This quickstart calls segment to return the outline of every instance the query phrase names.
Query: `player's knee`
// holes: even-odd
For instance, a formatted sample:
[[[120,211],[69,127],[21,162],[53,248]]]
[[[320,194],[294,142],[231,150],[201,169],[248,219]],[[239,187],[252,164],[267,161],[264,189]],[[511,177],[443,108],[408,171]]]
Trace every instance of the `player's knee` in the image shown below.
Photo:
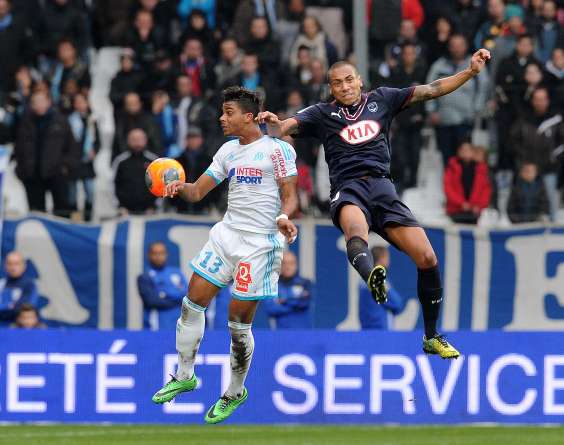
[[[437,265],[438,261],[436,255],[432,249],[427,249],[419,254],[417,260],[417,267],[420,269],[428,269],[433,267]]]

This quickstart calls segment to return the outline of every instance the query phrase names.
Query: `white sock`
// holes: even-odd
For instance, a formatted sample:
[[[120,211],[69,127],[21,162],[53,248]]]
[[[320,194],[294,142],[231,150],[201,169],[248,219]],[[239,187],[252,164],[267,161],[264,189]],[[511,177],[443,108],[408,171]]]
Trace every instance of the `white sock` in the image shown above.
[[[240,398],[243,392],[244,383],[250,366],[254,349],[254,338],[251,329],[252,325],[230,321],[229,320],[228,324],[231,335],[231,353],[230,357],[231,373],[231,378],[229,386],[225,394],[232,398]]]
[[[177,320],[176,331],[176,348],[178,352],[178,369],[175,377],[179,380],[183,380],[190,379],[194,373],[194,366],[197,353],[204,334],[205,324],[205,319],[204,308],[194,303],[185,296],[182,305],[181,317]]]

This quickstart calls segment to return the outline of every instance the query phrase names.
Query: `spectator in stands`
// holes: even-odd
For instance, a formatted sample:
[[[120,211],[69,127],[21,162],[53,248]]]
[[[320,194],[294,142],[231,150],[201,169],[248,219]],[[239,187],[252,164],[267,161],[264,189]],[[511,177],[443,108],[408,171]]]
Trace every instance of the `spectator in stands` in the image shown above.
[[[197,97],[205,97],[211,94],[215,84],[215,78],[212,64],[207,61],[204,57],[202,41],[194,38],[189,38],[185,43],[182,51],[180,55],[180,63],[182,73],[189,77],[192,82],[192,94]]]
[[[456,27],[466,38],[467,42],[472,42],[472,40],[475,36],[479,25],[481,21],[481,12],[479,3],[474,0],[456,0],[455,13],[452,18],[454,21]],[[429,59],[427,63],[432,63]]]
[[[374,329],[377,330],[390,330],[392,327],[392,316],[399,314],[404,310],[407,301],[393,286],[388,278],[386,282],[388,301],[383,304],[377,304],[371,294],[365,282],[362,282],[359,286],[359,314],[361,329],[366,330]],[[371,249],[375,265],[383,265],[388,271],[390,266],[390,256],[388,248],[383,246],[376,246]]]
[[[311,79],[312,75],[311,73],[310,66],[312,59],[311,54],[311,50],[303,45],[298,48],[297,59],[297,65],[292,71],[293,79],[294,83],[301,85],[307,85]]]
[[[147,254],[148,263],[144,273],[139,276],[137,280],[139,294],[142,298],[144,310],[144,328],[154,331],[162,329],[173,329],[176,325],[183,299],[187,295],[188,285],[186,278],[178,267],[167,265],[168,254],[166,246],[163,242],[158,241],[152,243],[149,247]]]
[[[176,159],[183,167],[186,174],[186,182],[195,182],[199,176],[203,174],[212,162],[212,158],[206,151],[205,141],[201,129],[190,125],[186,138],[183,151]],[[190,203],[179,198],[173,198],[173,204],[179,213],[196,214],[201,214],[206,212],[213,203],[217,202],[220,193],[217,187],[209,193],[203,200],[195,203]]]
[[[169,96],[175,93],[176,79],[178,75],[177,69],[174,65],[172,59],[166,50],[158,50],[157,52],[155,61],[152,68],[145,76],[145,78],[141,84],[140,88],[143,100],[145,101],[150,99],[155,91],[160,90],[166,92]]]
[[[276,34],[278,21],[285,16],[285,3],[278,0],[241,0],[238,4],[232,24],[232,29],[233,35],[242,47],[245,47],[250,38],[249,30],[254,17],[265,17],[268,21],[270,27]]]
[[[152,116],[144,111],[142,102],[138,93],[134,92],[126,93],[124,100],[124,111],[118,114],[116,118],[115,131],[113,145],[112,159],[127,150],[129,133],[133,128],[142,128],[148,140],[148,149],[160,155],[163,153],[164,149],[160,136],[158,127],[153,120]]]
[[[330,66],[337,61],[338,55],[335,47],[330,41],[322,29],[321,25],[315,17],[311,16],[304,17],[301,31],[293,45],[290,54],[290,64],[291,68],[296,68],[298,64],[297,52],[300,47],[304,46],[310,49],[312,57],[321,60],[324,66]]]
[[[552,94],[551,94],[554,99],[555,103],[564,104],[564,48],[558,47],[552,51],[551,59],[545,64],[546,83]]]
[[[496,118],[498,149],[498,169],[503,170],[512,170],[514,166],[514,161],[511,155],[511,148],[508,144],[510,127],[517,117],[517,112],[525,95],[526,86],[525,77],[525,69],[528,64],[535,62],[533,55],[533,44],[532,37],[528,34],[522,34],[517,40],[515,52],[509,57],[500,62],[496,75],[496,103],[497,105]]]
[[[93,32],[93,39],[95,47],[98,48],[105,46],[124,46],[131,26],[130,20],[131,16],[131,11],[137,0],[96,0],[94,3],[94,8],[92,16]]]
[[[425,112],[423,103],[419,103],[408,108],[398,115],[395,120],[396,130],[394,134],[394,149],[392,153],[393,160],[391,166],[397,170],[392,172],[398,191],[416,186],[419,161],[419,154],[422,144],[421,130],[424,124]],[[417,57],[416,46],[408,42],[403,45],[399,65],[392,69],[389,79],[390,86],[401,88],[408,86],[420,85],[425,82],[426,65]]]
[[[393,42],[385,47],[385,59],[387,67],[380,69],[382,70],[389,70],[382,73],[384,77],[387,77],[390,70],[394,68],[398,65],[401,55],[402,46],[406,43],[410,43],[414,45],[416,49],[417,57],[423,59],[426,57],[426,47],[417,37],[417,29],[415,24],[412,20],[404,19],[401,23],[399,37]]]
[[[543,22],[543,8],[545,0],[530,0],[527,11],[526,23],[527,29],[533,31],[541,27]]]
[[[505,5],[503,0],[488,0],[488,4],[487,8],[488,12],[488,18],[479,28],[474,38],[474,48],[484,48],[492,51],[495,47],[496,39],[505,32],[506,28],[505,17]]]
[[[547,88],[538,88],[532,93],[530,101],[531,110],[515,122],[510,131],[510,144],[515,162],[519,165],[526,163],[534,163],[538,168],[538,173],[542,178],[549,199],[551,219],[554,221],[558,209],[559,201],[557,186],[557,174],[563,149],[559,148],[564,144],[564,126],[562,115],[557,111],[551,108],[551,101]]]
[[[5,278],[0,279],[0,324],[8,324],[15,319],[18,309],[25,304],[30,304],[37,307],[39,296],[36,287],[35,280],[26,275],[26,263],[22,255],[19,252],[13,251],[7,254],[4,263]]]
[[[507,207],[507,212],[508,216],[513,223],[521,223],[541,221],[548,221],[549,203],[544,183],[538,174],[538,170],[536,164],[529,162],[525,162],[521,167],[519,171],[519,175],[512,188]]]
[[[485,162],[476,162],[472,145],[468,142],[463,142],[458,148],[456,156],[450,158],[444,174],[444,190],[446,198],[446,212],[453,221],[459,223],[476,224],[483,209],[489,206],[491,195],[488,167]]]
[[[166,49],[167,43],[165,32],[155,24],[151,12],[144,10],[139,10],[136,15],[133,26],[127,38],[127,45],[134,50],[137,60],[142,70],[146,72],[151,70],[156,59],[158,49]]]
[[[214,69],[217,85],[221,87],[223,85],[229,80],[240,75],[243,55],[239,48],[235,39],[231,38],[225,38],[220,45],[220,58]]]
[[[40,13],[39,28],[37,34],[37,41],[39,44],[40,53],[43,57],[41,69],[42,73],[47,73],[51,70],[51,65],[56,57],[58,43],[64,39],[68,39],[74,43],[81,58],[85,55],[87,49],[89,44],[88,28],[86,18],[82,11],[77,8],[68,0],[46,0],[44,8]]]
[[[290,251],[286,251],[283,256],[280,275],[278,285],[278,296],[274,298],[266,298],[262,303],[270,319],[274,329],[306,329],[312,327],[311,307],[311,303],[313,296],[312,284],[310,280],[303,278],[298,274],[298,265],[296,255]]]
[[[30,211],[46,212],[45,197],[46,192],[50,191],[53,198],[54,213],[59,216],[70,216],[69,195],[69,174],[75,169],[80,157],[80,149],[74,139],[67,119],[53,107],[48,92],[38,91],[32,95],[30,110],[21,120],[14,149],[14,156],[17,162],[16,173],[25,186]]]
[[[14,81],[14,76],[19,67],[31,61],[33,57],[32,50],[32,39],[26,25],[23,20],[12,13],[12,0],[0,0],[0,59],[2,62],[0,69],[0,91],[8,92],[13,90],[15,86]]]
[[[178,4],[176,11],[180,19],[183,26],[189,26],[190,19],[194,14],[195,12],[199,12],[205,19],[210,28],[215,29],[216,9],[216,0],[180,0],[176,3]]]
[[[88,65],[78,59],[76,48],[73,42],[69,40],[62,40],[58,45],[57,55],[58,59],[50,76],[51,92],[51,96],[54,102],[58,103],[64,87],[71,80],[75,82],[79,90],[86,93],[90,87],[91,81]]]
[[[439,17],[436,22],[429,41],[427,52],[426,63],[431,64],[440,58],[447,57],[448,55],[448,47],[449,41],[453,34],[453,25],[450,19],[446,17]],[[464,36],[468,39],[465,33]]]
[[[268,71],[259,70],[259,62],[256,54],[247,53],[243,57],[240,75],[231,79],[227,82],[226,86],[240,85],[252,91],[256,91],[260,93],[264,99],[265,103],[265,108],[279,110],[280,108],[279,90],[275,87],[276,83]]]
[[[250,37],[244,47],[245,53],[253,53],[257,55],[259,64],[264,70],[267,70],[273,74],[278,68],[280,64],[280,58],[281,52],[279,42],[274,39],[267,20],[265,17],[254,17],[251,22],[250,33]]]
[[[14,323],[10,324],[10,328],[33,329],[46,329],[47,327],[46,323],[41,322],[37,308],[31,304],[25,303],[18,308]]]
[[[138,4],[136,6],[136,10],[134,15],[140,10],[146,11],[152,14],[154,22],[158,27],[164,31],[170,30],[172,20],[175,15],[173,8],[173,2],[165,0],[138,0]]]
[[[157,158],[157,155],[148,150],[146,133],[140,127],[130,130],[127,136],[128,150],[117,156],[112,165],[112,169],[114,176],[115,193],[118,201],[120,214],[124,215],[131,214],[140,214],[149,213],[153,211],[155,207],[156,197],[149,192],[145,183],[145,171],[148,164],[152,161]]]
[[[177,123],[176,116],[168,95],[165,91],[157,90],[152,94],[152,114],[156,124],[160,132],[160,138],[164,146],[163,154],[167,157],[174,157],[178,155],[181,150],[177,144]]]
[[[132,49],[125,49],[120,56],[120,69],[112,80],[111,83],[109,96],[114,108],[114,115],[116,116],[120,114],[123,110],[125,96],[129,93],[139,91],[143,81],[143,72],[137,69],[135,65],[135,55]]]
[[[452,93],[435,100],[426,102],[425,107],[430,116],[430,122],[435,128],[438,147],[442,155],[444,166],[454,153],[454,151],[471,132],[476,114],[483,109],[489,82],[485,72],[477,76]],[[469,63],[469,56],[467,56],[467,44],[465,38],[460,34],[454,34],[449,41],[449,58],[439,58],[431,67],[427,77],[427,84],[440,78],[454,74],[466,68]]]
[[[73,102],[73,112],[69,115],[68,119],[73,136],[80,149],[80,161],[76,169],[71,176],[77,179],[70,184],[70,207],[74,210],[78,209],[77,202],[77,189],[80,182],[82,184],[84,192],[84,209],[83,218],[86,222],[91,220],[94,197],[94,179],[96,175],[94,168],[94,161],[100,148],[100,138],[97,120],[95,116],[91,112],[87,96],[82,93],[74,95]]]
[[[507,4],[505,10],[505,15],[506,25],[502,34],[497,37],[495,45],[491,52],[491,59],[492,63],[489,64],[489,72],[494,79],[500,62],[511,55],[515,49],[520,36],[526,34],[527,31],[524,25],[524,12],[521,6],[513,4]]]
[[[543,63],[548,61],[554,48],[560,43],[560,44],[564,43],[564,30],[557,20],[557,9],[556,2],[552,0],[545,0],[542,6],[542,22],[538,24],[534,31],[536,38],[535,56]]]
[[[190,77],[182,75],[177,78],[176,87],[177,92],[175,101],[173,103],[177,120],[177,145],[183,148],[189,128],[193,125],[199,127],[206,136],[206,140],[209,150],[215,151],[217,147],[216,143],[223,138],[218,121],[217,112],[202,99],[193,95],[192,84]]]
[[[327,100],[330,96],[329,88],[327,84],[327,69],[321,60],[313,58],[309,66],[309,70],[311,77],[303,89],[307,103],[312,104]]]
[[[188,18],[187,25],[178,40],[179,44],[179,48],[182,48],[185,42],[189,39],[197,39],[202,43],[204,56],[208,58],[216,54],[216,42],[214,38],[212,38],[213,32],[208,25],[205,14],[199,9],[193,9]]]

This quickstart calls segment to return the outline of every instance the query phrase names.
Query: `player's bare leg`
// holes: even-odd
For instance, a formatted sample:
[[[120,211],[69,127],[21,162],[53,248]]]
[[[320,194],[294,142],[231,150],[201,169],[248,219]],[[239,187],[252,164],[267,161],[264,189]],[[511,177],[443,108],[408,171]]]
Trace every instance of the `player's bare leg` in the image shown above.
[[[177,322],[176,331],[176,347],[178,354],[178,368],[176,373],[167,384],[153,396],[153,402],[160,403],[171,401],[174,397],[182,392],[191,391],[196,388],[198,381],[194,371],[194,366],[198,350],[204,334],[205,324],[205,316],[204,311],[220,289],[196,273],[193,273],[189,285],[189,295],[183,299],[181,315]]]
[[[444,336],[438,334],[436,327],[442,300],[442,287],[437,258],[429,240],[423,228],[395,225],[386,226],[385,231],[389,239],[415,262],[418,270],[418,296],[422,307],[425,329],[425,335],[423,343],[423,351],[430,354],[438,354],[443,358],[456,358],[461,354],[447,342]]]
[[[220,399],[209,408],[205,417],[206,423],[218,423],[229,417],[239,406],[245,402],[248,397],[248,392],[244,385],[245,380],[249,370],[254,349],[254,340],[251,328],[258,304],[258,300],[251,300],[247,301],[232,299],[229,309],[229,328],[231,336],[231,352],[230,356],[231,376],[230,384],[225,393]]]
[[[374,299],[379,303],[384,303],[387,299],[387,293],[385,285],[386,271],[384,267],[380,265],[374,266],[373,258],[368,245],[369,226],[364,213],[357,205],[349,204],[344,206],[340,209],[339,216],[339,223],[344,233],[347,247],[347,254],[349,261],[367,283]]]

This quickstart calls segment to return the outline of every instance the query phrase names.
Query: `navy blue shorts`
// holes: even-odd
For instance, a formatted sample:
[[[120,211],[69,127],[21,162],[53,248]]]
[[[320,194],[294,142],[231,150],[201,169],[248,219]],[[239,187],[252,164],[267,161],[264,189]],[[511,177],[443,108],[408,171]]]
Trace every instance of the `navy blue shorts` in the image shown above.
[[[339,212],[344,205],[351,204],[355,205],[361,209],[365,215],[368,224],[371,230],[390,242],[384,230],[385,226],[389,224],[395,224],[406,226],[419,227],[419,224],[408,207],[400,201],[395,188],[391,180],[387,178],[368,177],[350,180],[344,183],[331,199],[331,206],[330,210],[332,219],[335,226],[342,230],[339,223]]]

